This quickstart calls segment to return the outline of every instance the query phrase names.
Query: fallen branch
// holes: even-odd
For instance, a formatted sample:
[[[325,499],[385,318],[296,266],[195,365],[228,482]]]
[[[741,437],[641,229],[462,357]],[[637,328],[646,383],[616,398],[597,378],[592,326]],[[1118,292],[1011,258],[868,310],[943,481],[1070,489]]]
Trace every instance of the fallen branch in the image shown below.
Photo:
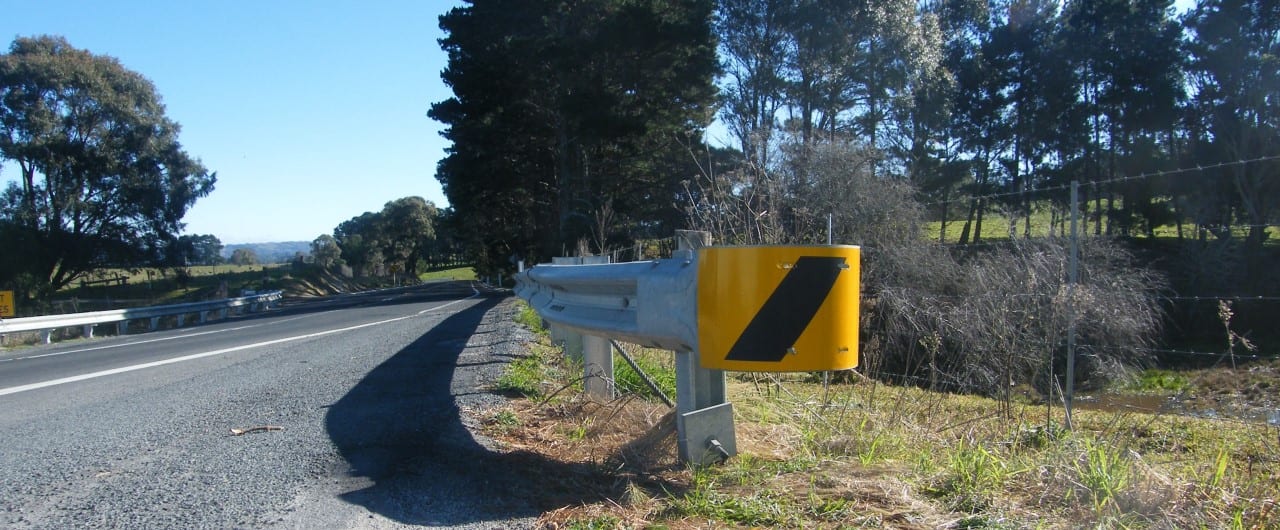
[[[281,431],[285,429],[280,426],[264,425],[266,426],[260,426],[243,429],[237,429],[233,428],[229,430],[232,436],[240,436],[248,433],[272,431]]]

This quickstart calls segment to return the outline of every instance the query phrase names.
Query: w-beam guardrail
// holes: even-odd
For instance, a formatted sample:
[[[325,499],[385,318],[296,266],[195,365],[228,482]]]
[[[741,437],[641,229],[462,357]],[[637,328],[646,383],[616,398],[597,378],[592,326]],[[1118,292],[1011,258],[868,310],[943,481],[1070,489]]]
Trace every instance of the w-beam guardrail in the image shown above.
[[[104,311],[8,319],[0,320],[0,335],[21,332],[40,332],[42,341],[47,344],[51,342],[52,332],[57,329],[81,327],[85,338],[92,338],[94,329],[98,324],[117,323],[120,336],[126,334],[128,323],[135,320],[150,319],[149,329],[154,331],[158,326],[160,317],[176,315],[178,327],[184,325],[187,316],[195,315],[201,323],[206,322],[210,313],[218,311],[224,319],[232,309],[246,309],[251,312],[268,307],[282,298],[282,291],[271,291],[255,295],[210,301]]]
[[[723,370],[801,372],[850,369],[857,365],[860,270],[860,248],[853,246],[809,246],[723,247],[678,250],[671,259],[603,265],[538,265],[518,275],[516,293],[554,327],[582,334],[588,394],[611,398],[612,356],[608,338],[675,351],[677,384],[677,426],[680,457],[687,462],[709,463],[737,453],[731,406],[725,398]]]

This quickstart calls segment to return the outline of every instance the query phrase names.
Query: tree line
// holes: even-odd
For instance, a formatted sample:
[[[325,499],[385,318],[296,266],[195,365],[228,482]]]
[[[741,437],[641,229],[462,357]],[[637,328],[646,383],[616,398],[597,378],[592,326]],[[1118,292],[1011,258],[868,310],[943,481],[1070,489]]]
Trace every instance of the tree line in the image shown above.
[[[1250,249],[1259,250],[1275,217],[1280,188],[1270,176],[1280,169],[1277,56],[1280,7],[1260,0],[1205,0],[1179,15],[1170,0],[901,0],[539,1],[487,0],[471,2],[440,17],[450,64],[442,75],[455,96],[433,106],[429,115],[447,125],[444,135],[454,143],[436,173],[459,216],[461,236],[482,264],[503,267],[511,257],[562,253],[583,246],[599,251],[685,226],[699,197],[698,177],[745,168],[785,175],[784,193],[809,185],[803,166],[818,145],[835,143],[866,151],[873,176],[910,184],[931,219],[963,223],[959,243],[980,242],[982,222],[993,210],[1022,219],[1020,233],[1030,235],[1032,214],[1048,209],[1061,220],[1068,181],[1083,182],[1085,228],[1096,234],[1151,235],[1161,226],[1175,226],[1180,238],[1231,238],[1239,226]],[[732,150],[709,149],[700,135],[717,115],[733,137]],[[1208,168],[1191,175],[1162,173],[1191,166]],[[798,224],[805,223],[791,212],[770,212]],[[729,184],[739,196],[753,183]]]
[[[1095,234],[1151,234],[1159,226],[1185,224],[1219,237],[1230,237],[1230,226],[1247,225],[1247,239],[1255,248],[1263,243],[1280,194],[1274,174],[1279,169],[1276,96],[1280,94],[1280,74],[1275,59],[1280,48],[1280,6],[1257,0],[1204,0],[1180,16],[1169,0],[1010,1],[952,0],[868,2],[851,0],[722,0],[717,28],[726,60],[722,115],[750,165],[777,167],[779,153],[826,141],[854,142],[875,151],[877,175],[908,180],[944,221],[956,214],[946,208],[958,204],[965,227],[960,243],[978,241],[984,213],[995,207],[1024,218],[1023,233],[1030,233],[1030,216],[1045,196],[1062,205],[1066,194],[1037,194],[1075,180],[1084,183],[1086,219]],[[1256,159],[1266,160],[1181,176],[1156,177],[1117,183],[1121,178]],[[1000,201],[982,198],[1002,193]]]
[[[381,211],[367,212],[340,223],[331,234],[322,234],[311,242],[311,258],[315,264],[325,268],[349,267],[354,276],[383,276],[394,274],[412,278],[429,268],[456,262],[459,254],[449,230],[451,211],[438,209],[434,203],[416,195],[387,202]]]

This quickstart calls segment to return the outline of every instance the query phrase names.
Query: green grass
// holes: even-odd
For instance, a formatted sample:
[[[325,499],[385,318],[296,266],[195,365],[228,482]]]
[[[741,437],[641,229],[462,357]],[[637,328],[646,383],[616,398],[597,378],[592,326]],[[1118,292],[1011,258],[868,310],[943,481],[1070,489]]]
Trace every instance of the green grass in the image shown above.
[[[426,272],[419,275],[420,281],[446,280],[469,281],[476,280],[476,275],[473,267],[459,267],[457,268],[443,269]]]
[[[649,377],[668,398],[675,400],[676,384],[674,357],[673,352],[646,348],[647,349],[637,349],[629,354],[643,373]],[[615,352],[615,385],[618,392],[638,395],[655,401],[658,397],[637,372]]]
[[[82,287],[78,280],[58,291],[56,299],[95,299],[134,300],[144,304],[182,301],[189,297],[203,298],[214,295],[224,281],[229,296],[238,296],[242,290],[260,290],[278,288],[280,282],[294,272],[290,266],[273,264],[245,266],[234,265],[194,266],[186,269],[189,275],[184,277],[174,271],[151,268],[125,269],[106,269],[92,273],[84,279],[89,281],[104,278],[128,277],[126,285],[112,285],[96,284]]]
[[[1062,219],[1063,212],[1058,212],[1057,225],[1052,227],[1053,215],[1048,205],[1044,203],[1034,204],[1030,221],[1032,237],[1045,237],[1050,235],[1050,229],[1055,228],[1054,235],[1069,235],[1069,219]],[[1004,241],[1009,239],[1009,217],[992,211],[983,215],[981,240]],[[949,243],[957,243],[963,231],[967,209],[954,209],[948,213],[948,218],[944,242]],[[1163,225],[1154,228],[1152,231],[1156,239],[1173,239],[1177,237],[1177,225]],[[942,223],[936,220],[925,224],[923,236],[926,240],[938,241]],[[1280,226],[1267,227],[1268,244],[1275,245],[1280,243]],[[1015,219],[1014,234],[1018,237],[1022,237],[1026,228],[1026,220],[1022,215]],[[1248,234],[1249,228],[1232,227],[1232,238],[1244,239]],[[1183,223],[1184,238],[1196,238],[1195,226],[1190,223]],[[1087,228],[1089,234],[1094,233],[1095,228],[1091,211],[1088,227],[1082,222],[1080,228],[1082,235]],[[1146,236],[1146,230],[1135,227],[1131,234],[1137,237]],[[970,228],[970,243],[974,240],[977,219]],[[1217,239],[1211,233],[1208,238]]]
[[[525,301],[519,301],[515,321],[525,327],[541,335],[545,335],[549,332],[543,325],[543,320]]]
[[[528,356],[512,361],[495,383],[495,388],[498,392],[514,394],[534,399],[541,398],[543,394],[543,382],[548,379],[548,372],[544,359],[544,352],[536,351]]]
[[[1191,382],[1185,374],[1169,370],[1155,369],[1148,369],[1139,374],[1138,379],[1129,385],[1129,389],[1137,392],[1162,394],[1167,393],[1179,393],[1191,388]]]

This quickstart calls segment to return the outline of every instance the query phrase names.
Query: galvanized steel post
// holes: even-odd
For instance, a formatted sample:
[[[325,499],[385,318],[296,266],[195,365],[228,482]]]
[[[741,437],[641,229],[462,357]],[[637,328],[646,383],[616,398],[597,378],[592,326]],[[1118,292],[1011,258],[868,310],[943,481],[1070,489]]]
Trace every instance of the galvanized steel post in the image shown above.
[[[699,354],[694,351],[675,351],[677,404],[677,446],[681,460],[701,464],[722,460],[736,454],[736,436],[732,416],[732,405],[727,402],[725,373],[721,370],[706,369],[701,366]],[[686,259],[693,261],[697,250],[711,245],[710,232],[690,231],[676,231],[677,251]]]

